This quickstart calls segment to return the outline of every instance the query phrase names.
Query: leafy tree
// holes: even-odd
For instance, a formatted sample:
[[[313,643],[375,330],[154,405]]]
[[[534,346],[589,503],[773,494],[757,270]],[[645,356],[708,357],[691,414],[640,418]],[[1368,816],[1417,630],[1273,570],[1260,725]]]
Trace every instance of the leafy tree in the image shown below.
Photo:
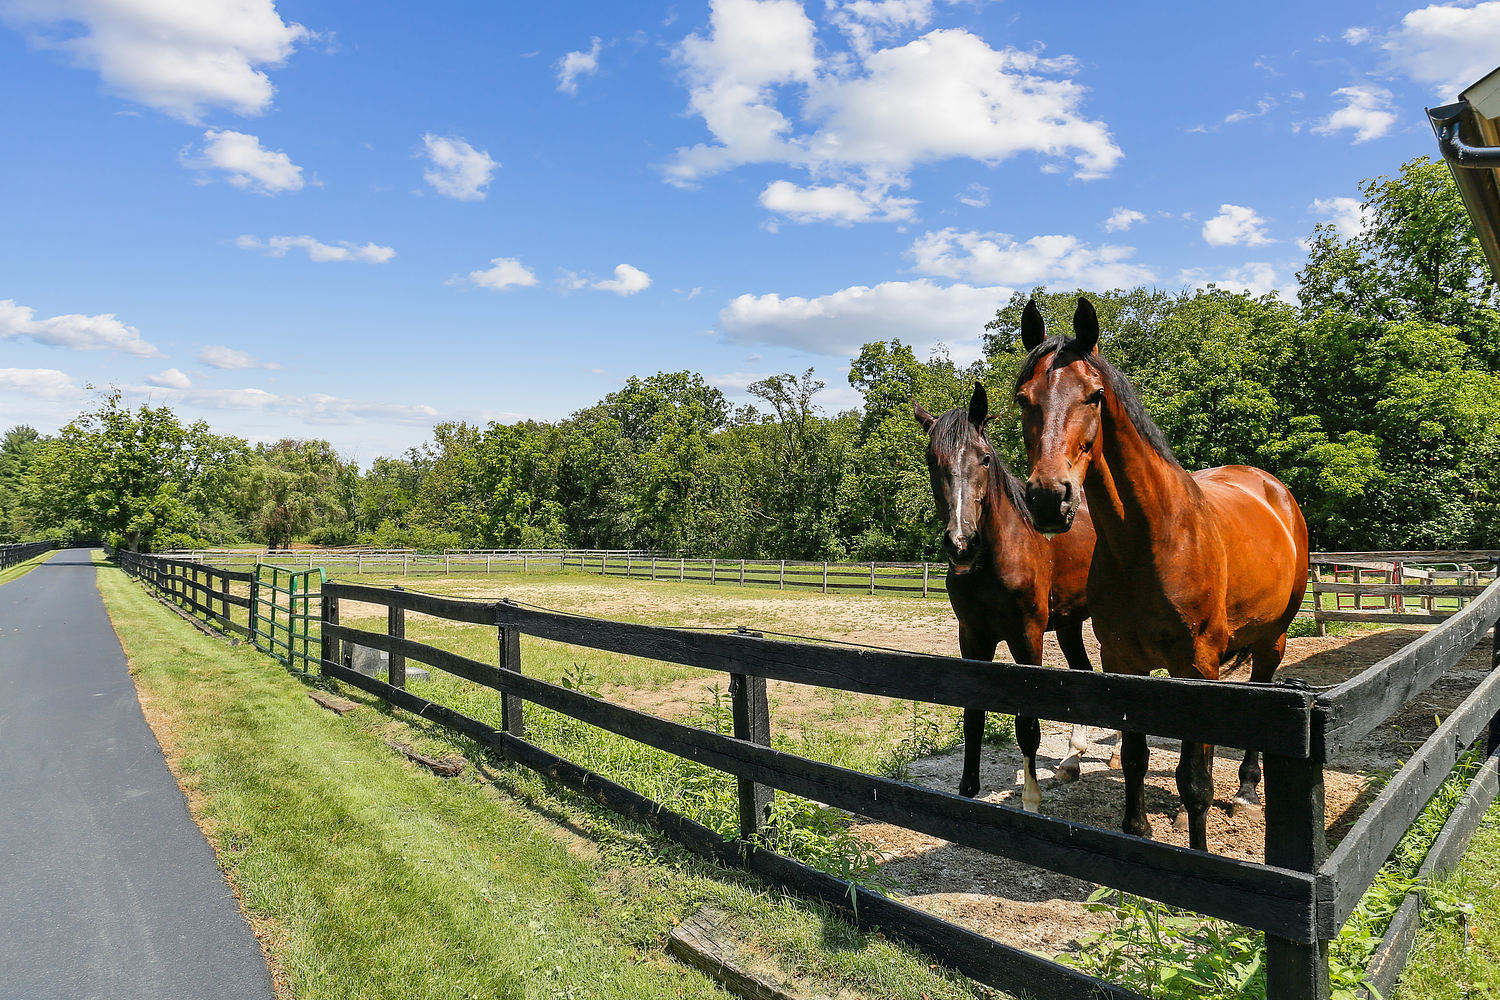
[[[144,405],[133,411],[123,406],[119,390],[108,391],[95,410],[84,412],[63,428],[58,437],[40,442],[21,485],[20,504],[33,531],[45,530],[55,537],[106,537],[129,548],[196,541],[223,501],[247,447],[242,440],[214,435],[202,420],[184,428],[170,408]]]
[[[330,522],[340,523],[339,484],[344,466],[330,444],[322,440],[297,441],[285,439],[273,444],[259,446],[247,477],[247,488],[253,529],[271,548],[288,547],[293,538]]]
[[[13,542],[21,540],[23,534],[18,507],[20,486],[33,460],[42,437],[36,429],[25,425],[19,425],[9,429],[0,441],[0,542]]]

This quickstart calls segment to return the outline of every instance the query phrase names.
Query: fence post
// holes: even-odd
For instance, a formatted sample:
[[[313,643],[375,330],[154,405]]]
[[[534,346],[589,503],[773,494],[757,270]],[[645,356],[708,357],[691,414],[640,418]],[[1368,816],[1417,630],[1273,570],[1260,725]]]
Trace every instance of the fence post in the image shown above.
[[[874,560],[870,564],[870,591],[873,596],[876,592],[876,566]]]
[[[1398,592],[1392,592],[1389,604],[1390,609],[1398,613],[1404,613],[1405,609],[1403,596]],[[1394,560],[1391,581],[1394,585],[1403,583],[1403,573],[1404,569],[1402,560]]]
[[[735,738],[764,746],[770,746],[770,723],[766,680],[762,677],[732,673],[729,688],[733,720],[733,734]],[[759,833],[765,824],[774,795],[772,788],[741,777],[738,781],[738,807],[741,838],[748,839]],[[740,631],[744,634],[759,637],[760,633]]]
[[[607,552],[601,555],[601,568],[600,575],[603,576],[607,575]]]
[[[529,556],[527,553],[523,553],[523,576],[529,574]]]
[[[227,631],[227,627],[231,621],[231,614],[229,601],[230,593],[229,577],[226,571],[220,578],[220,608],[222,619]]]
[[[742,558],[740,561],[740,567],[739,584],[742,588],[745,584],[745,574],[746,560]]]
[[[780,561],[779,574],[779,589],[785,590],[785,570],[786,562],[784,559]]]
[[[1322,761],[1264,755],[1265,799],[1265,864],[1314,873],[1326,858],[1324,777]],[[1266,934],[1266,1000],[1327,1000],[1330,992],[1328,942],[1304,943]]]
[[[822,593],[828,593],[828,577],[829,565],[827,561],[823,562],[822,587]]]
[[[249,584],[249,602],[248,622],[251,643],[258,648],[259,608],[259,580],[258,573],[252,570],[252,574]]]
[[[657,557],[653,555],[651,559],[651,579],[654,583],[657,577]]]
[[[404,688],[406,683],[405,656],[393,651],[388,653],[388,683],[395,687]],[[387,635],[391,637],[405,639],[405,609],[394,605],[388,605]]]
[[[451,553],[445,549],[444,555],[445,557],[445,576],[452,576],[451,565]]]
[[[923,584],[922,582],[923,597],[926,598],[929,596],[929,576],[930,566],[924,560],[923,565]]]
[[[519,642],[519,631],[513,627],[502,625],[497,627],[498,635],[498,663],[500,670],[521,673],[521,660]],[[523,699],[518,695],[502,693],[501,703],[502,719],[502,730],[518,738],[524,738]]]
[[[679,577],[679,582],[685,582],[685,557],[680,558]]]
[[[337,626],[339,622],[339,601],[337,597],[324,594],[321,603],[321,631],[320,674],[325,673],[325,664],[330,663],[342,665],[339,640],[331,635],[327,627],[330,625]]]
[[[716,557],[711,559],[711,574],[710,581],[711,585],[716,583]]]

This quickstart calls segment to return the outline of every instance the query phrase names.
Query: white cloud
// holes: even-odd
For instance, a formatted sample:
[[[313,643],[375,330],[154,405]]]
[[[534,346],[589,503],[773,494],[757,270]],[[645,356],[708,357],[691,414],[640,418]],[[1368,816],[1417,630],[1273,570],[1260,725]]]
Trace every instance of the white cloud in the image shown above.
[[[1117,207],[1104,223],[1104,227],[1107,232],[1125,231],[1137,223],[1145,221],[1145,215],[1139,211],[1123,207]]]
[[[850,0],[836,6],[830,4],[830,20],[844,32],[857,52],[867,53],[873,49],[876,42],[894,37],[904,30],[919,30],[930,24],[933,14],[933,0]]]
[[[1267,97],[1258,101],[1254,111],[1238,109],[1228,114],[1223,120],[1222,124],[1233,124],[1246,120],[1263,116],[1267,114],[1278,106],[1278,102],[1272,98]]]
[[[1071,79],[1075,62],[1011,48],[993,49],[981,38],[963,30],[936,30],[898,47],[876,48],[873,41],[894,29],[927,24],[931,3],[849,3],[833,6],[832,20],[847,30],[859,28],[853,49],[818,57],[814,25],[797,0],[714,0],[708,36],[688,35],[675,50],[689,94],[689,110],[702,118],[714,141],[678,150],[664,170],[668,181],[686,186],[718,172],[753,163],[778,163],[805,169],[823,186],[882,191],[906,185],[908,172],[919,164],[966,157],[993,164],[1028,151],[1047,157],[1050,168],[1071,159],[1075,176],[1087,179],[1107,175],[1122,155],[1105,125],[1079,113],[1085,89]]]
[[[1360,45],[1370,40],[1372,33],[1370,28],[1357,26],[1348,28],[1341,37],[1350,45]]]
[[[34,310],[8,299],[0,301],[0,339],[26,338],[42,344],[76,350],[112,350],[137,357],[152,358],[165,356],[159,349],[142,339],[137,328],[122,323],[112,314],[85,315],[67,314],[37,320]]]
[[[961,232],[951,228],[924,234],[915,241],[908,254],[916,260],[916,269],[923,273],[978,282],[1026,287],[1042,283],[1097,289],[1127,288],[1156,280],[1151,268],[1130,261],[1136,250],[1132,247],[1110,245],[1090,246],[1069,235],[1043,235],[1020,242],[1004,233]]]
[[[1360,143],[1381,137],[1390,131],[1396,120],[1396,115],[1390,109],[1393,97],[1390,91],[1373,84],[1361,83],[1338,89],[1332,95],[1344,101],[1344,105],[1312,127],[1314,134],[1332,135],[1341,130],[1350,129],[1355,131],[1355,142]]]
[[[265,240],[249,235],[242,235],[236,239],[236,245],[244,249],[259,250],[269,256],[283,257],[293,249],[303,249],[314,262],[355,261],[370,263],[385,263],[397,254],[394,249],[370,243],[361,245],[342,240],[336,245],[325,244],[310,236],[274,236]]]
[[[1014,291],[1007,287],[974,287],[966,284],[940,285],[926,278],[913,281],[885,282],[872,287],[856,286],[813,298],[773,294],[737,296],[720,311],[719,322],[727,338],[735,342],[784,345],[813,353],[848,358],[870,341],[898,338],[922,350],[940,342],[947,343],[961,364],[979,357],[983,326]]]
[[[1221,205],[1219,213],[1204,223],[1201,231],[1203,239],[1212,246],[1248,245],[1253,246],[1274,242],[1264,231],[1268,220],[1261,217],[1250,208],[1226,203]]]
[[[302,25],[282,21],[272,0],[13,0],[0,4],[0,18],[24,31],[33,46],[64,52],[75,64],[97,72],[108,90],[196,125],[206,110],[221,107],[242,115],[262,114],[271,105],[274,89],[262,67],[282,66],[297,44],[314,36]]]
[[[1383,37],[1380,44],[1392,68],[1429,87],[1441,103],[1456,100],[1461,90],[1493,70],[1500,59],[1500,2],[1491,1],[1468,6],[1432,5],[1408,12],[1395,29]]]
[[[164,398],[175,405],[183,405],[213,410],[233,410],[259,412],[273,411],[303,423],[326,425],[347,425],[374,422],[419,425],[429,425],[440,413],[430,406],[349,399],[320,393],[304,395],[282,395],[258,388],[202,389],[133,386],[128,388],[132,391]]]
[[[737,372],[707,376],[706,381],[711,385],[719,387],[740,390],[746,390],[749,385],[767,378],[771,373],[766,372],[758,373]]]
[[[431,165],[424,173],[424,178],[439,194],[459,200],[482,200],[493,173],[500,165],[484,151],[476,149],[461,137],[441,137],[428,133],[423,136],[425,152]]]
[[[231,185],[260,194],[273,195],[281,192],[300,190],[305,185],[301,167],[294,165],[286,153],[279,151],[273,152],[261,146],[258,137],[234,131],[206,130],[202,152],[194,155],[185,150],[181,159],[185,167],[220,170]]]
[[[1195,289],[1202,289],[1211,284],[1228,291],[1244,291],[1256,296],[1277,292],[1283,299],[1294,300],[1297,288],[1294,278],[1283,279],[1276,265],[1264,262],[1250,262],[1238,267],[1226,269],[1212,276],[1204,269],[1189,269],[1181,271],[1178,276],[1179,281]]]
[[[622,296],[633,295],[651,286],[651,279],[647,273],[628,264],[619,264],[614,270],[614,278],[593,283],[591,287],[597,290],[613,292]]]
[[[566,54],[558,63],[558,91],[569,94],[577,94],[577,81],[580,76],[592,75],[596,73],[598,68],[598,59],[601,49],[601,39],[594,36],[589,52],[573,51]]]
[[[207,345],[198,352],[195,360],[210,367],[223,370],[260,369],[278,369],[282,366],[275,363],[259,361],[248,353],[221,345]]]
[[[45,399],[58,399],[77,393],[77,387],[69,376],[58,370],[38,369],[0,368],[0,388],[8,392]]]
[[[174,367],[154,375],[148,376],[147,381],[154,386],[183,390],[191,387],[192,383],[188,376],[180,370]]]
[[[1363,229],[1363,206],[1360,200],[1350,197],[1335,197],[1327,199],[1315,199],[1309,207],[1309,211],[1321,218],[1333,223],[1339,235],[1345,238],[1357,236]]]
[[[759,197],[761,206],[801,223],[829,221],[844,225],[856,222],[879,221],[909,221],[913,215],[914,199],[891,196],[881,187],[869,187],[859,190],[844,184],[802,187],[785,180],[771,182]]]
[[[523,287],[537,285],[537,279],[534,273],[516,258],[492,258],[490,268],[468,272],[466,279],[451,279],[449,284],[459,283],[464,280],[476,286],[502,291],[510,287]]]
[[[962,204],[976,208],[989,206],[990,201],[990,192],[987,186],[977,183],[972,183],[957,198]]]

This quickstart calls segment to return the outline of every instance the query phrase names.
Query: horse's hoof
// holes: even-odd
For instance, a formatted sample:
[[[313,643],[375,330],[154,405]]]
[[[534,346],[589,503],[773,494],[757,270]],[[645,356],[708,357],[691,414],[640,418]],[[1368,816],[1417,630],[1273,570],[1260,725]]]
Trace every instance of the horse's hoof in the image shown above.
[[[958,790],[958,795],[969,798],[973,798],[978,794],[979,786],[977,783],[971,786],[967,784],[961,784]]]
[[[1153,839],[1153,833],[1150,821],[1142,818],[1138,824],[1132,824],[1127,820],[1122,826],[1123,832],[1138,837],[1149,840]]]
[[[1180,810],[1174,819],[1172,825],[1174,830],[1180,832],[1186,832],[1189,828],[1189,817],[1186,808]]]
[[[1073,764],[1063,764],[1058,767],[1055,773],[1055,777],[1060,781],[1066,783],[1070,783],[1076,781],[1080,778],[1081,772],[1079,765],[1075,763]]]
[[[1251,822],[1262,822],[1264,817],[1264,808],[1259,804],[1236,799],[1231,802],[1229,813],[1231,817],[1244,819]]]

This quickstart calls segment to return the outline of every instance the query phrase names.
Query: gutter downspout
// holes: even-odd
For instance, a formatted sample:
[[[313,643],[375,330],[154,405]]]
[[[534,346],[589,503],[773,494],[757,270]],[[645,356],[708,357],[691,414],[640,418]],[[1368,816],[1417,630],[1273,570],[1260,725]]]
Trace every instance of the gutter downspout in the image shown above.
[[[1467,101],[1460,102],[1426,110],[1437,138],[1439,148],[1452,174],[1489,264],[1492,279],[1500,284],[1500,191],[1496,171],[1500,169],[1500,146],[1477,145],[1482,139],[1474,111]]]

